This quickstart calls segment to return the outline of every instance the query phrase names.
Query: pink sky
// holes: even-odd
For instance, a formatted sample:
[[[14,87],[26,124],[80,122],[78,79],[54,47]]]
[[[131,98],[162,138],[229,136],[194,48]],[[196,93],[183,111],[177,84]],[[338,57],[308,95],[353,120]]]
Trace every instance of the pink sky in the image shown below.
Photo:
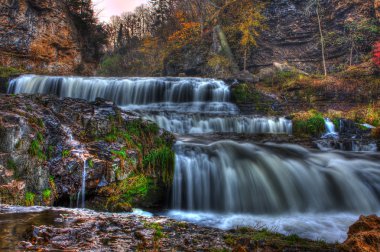
[[[103,21],[109,21],[109,18],[114,15],[119,15],[124,12],[131,11],[132,11],[138,6],[142,4],[144,4],[148,2],[148,0],[93,0],[95,7],[96,11],[102,10],[100,13],[99,18]]]

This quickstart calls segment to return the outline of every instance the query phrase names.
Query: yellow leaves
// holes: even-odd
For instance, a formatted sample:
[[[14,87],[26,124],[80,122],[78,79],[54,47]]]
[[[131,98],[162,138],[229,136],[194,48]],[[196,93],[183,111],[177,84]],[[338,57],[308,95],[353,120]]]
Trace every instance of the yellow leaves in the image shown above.
[[[228,20],[233,20],[224,28],[227,30],[238,32],[242,35],[239,42],[241,46],[245,48],[249,46],[256,46],[257,44],[256,40],[262,30],[266,29],[265,21],[265,17],[260,13],[264,10],[265,4],[259,1],[247,0],[243,0],[239,1],[232,1],[228,3],[228,11],[225,13],[229,14]]]
[[[191,43],[196,39],[200,37],[200,32],[201,27],[200,23],[196,22],[183,22],[185,23],[181,23],[182,27],[182,29],[172,34],[168,39],[170,46],[176,49],[180,48],[187,44]]]

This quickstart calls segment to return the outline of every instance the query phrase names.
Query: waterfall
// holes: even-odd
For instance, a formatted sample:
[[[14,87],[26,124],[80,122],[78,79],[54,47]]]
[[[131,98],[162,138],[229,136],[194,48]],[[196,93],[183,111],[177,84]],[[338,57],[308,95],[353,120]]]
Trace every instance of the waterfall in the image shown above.
[[[338,134],[335,130],[335,126],[333,122],[328,118],[325,118],[325,122],[326,132],[323,136],[324,137],[337,137],[338,135]]]
[[[335,153],[314,153],[296,145],[269,145],[243,144],[230,141],[221,141],[209,144],[187,143],[179,142],[176,146],[176,168],[173,187],[173,208],[178,209],[224,212],[246,212],[255,214],[342,211],[350,211],[371,213],[380,209],[380,165],[378,156],[366,156],[367,160],[353,154]]]
[[[252,116],[214,116],[210,115],[188,114],[179,115],[177,114],[164,115],[163,113],[158,115],[146,115],[145,118],[155,122],[159,125],[159,127],[167,130],[171,132],[183,135],[188,134],[224,133],[264,134],[262,133],[272,134],[292,134],[292,121],[284,118],[272,118]]]
[[[77,197],[77,208],[85,208],[85,203],[86,181],[88,165],[88,162],[87,157],[89,153],[88,152],[85,148],[80,142],[75,139],[70,128],[65,125],[62,125],[62,128],[65,133],[67,137],[67,141],[66,142],[71,148],[71,153],[73,154],[80,159],[83,163],[82,173],[81,188],[82,189],[78,190]]]
[[[60,77],[25,75],[11,81],[9,86],[8,93],[52,94],[62,97],[81,98],[92,102],[98,97],[113,101],[124,110],[134,110],[147,119],[156,122],[160,127],[177,134],[233,133],[256,134],[262,133],[275,134],[292,134],[292,121],[284,118],[245,116],[239,115],[239,110],[236,105],[229,102],[231,94],[229,88],[223,81],[211,79],[195,78],[110,78]]]
[[[146,119],[154,121],[162,128],[180,135],[184,141],[178,141],[175,146],[176,162],[172,193],[172,207],[177,210],[186,210],[186,212],[178,211],[180,216],[201,211],[209,217],[201,224],[210,223],[210,214],[216,217],[216,223],[226,221],[229,228],[241,225],[256,225],[252,218],[266,219],[268,223],[273,223],[282,217],[282,224],[300,228],[294,232],[305,236],[304,231],[309,230],[308,239],[325,231],[324,239],[341,239],[341,234],[345,234],[351,222],[344,213],[348,212],[353,221],[358,214],[375,213],[380,209],[380,158],[377,153],[352,153],[311,151],[296,145],[262,144],[244,143],[226,140],[215,141],[215,136],[207,138],[207,134],[220,133],[265,134],[292,134],[292,121],[285,118],[263,117],[242,115],[235,104],[230,103],[230,91],[228,86],[221,80],[194,78],[115,78],[55,77],[27,75],[10,81],[8,93],[52,94],[61,97],[81,98],[92,102],[98,97],[112,101],[123,109],[134,111]],[[73,138],[71,131],[64,128],[68,136],[68,145],[72,147],[72,153],[83,160],[82,181],[81,188],[78,192],[78,206],[85,207],[86,173],[88,164],[87,160],[88,154],[83,146]],[[334,123],[330,119],[325,118],[326,132],[320,146],[326,148],[336,148],[337,136]],[[352,142],[352,149],[363,150],[377,148],[372,142],[367,146]],[[242,216],[241,221],[235,222],[235,214]],[[331,228],[331,222],[344,223]],[[329,218],[337,212],[344,215]],[[327,219],[322,226],[321,218]],[[189,217],[193,221],[198,217]]]
[[[19,93],[40,94],[52,94],[61,97],[81,98],[86,100],[93,101],[98,97],[112,101],[119,105],[142,105],[146,104],[198,102],[228,102],[230,94],[228,86],[223,81],[211,79],[191,78],[122,78],[58,77],[45,76],[25,75],[11,81],[8,89],[8,93],[21,94]]]

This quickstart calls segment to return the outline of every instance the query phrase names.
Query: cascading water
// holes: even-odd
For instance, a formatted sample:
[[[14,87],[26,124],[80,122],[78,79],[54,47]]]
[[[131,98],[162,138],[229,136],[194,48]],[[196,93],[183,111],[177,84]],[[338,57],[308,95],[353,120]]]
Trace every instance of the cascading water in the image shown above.
[[[328,137],[338,137],[338,133],[335,130],[335,126],[333,122],[328,118],[325,118],[325,122],[326,132],[323,137],[327,138]]]
[[[380,210],[380,166],[376,154],[358,154],[335,152],[312,152],[296,145],[254,144],[222,140],[214,142],[206,138],[209,133],[234,133],[253,134],[258,133],[291,134],[291,121],[284,118],[270,118],[240,115],[237,106],[229,102],[230,92],[228,87],[223,81],[195,78],[94,78],[23,76],[10,82],[9,93],[32,93],[53,94],[63,97],[81,98],[92,101],[99,97],[110,100],[125,109],[135,111],[145,118],[157,122],[161,127],[184,137],[175,145],[176,157],[176,164],[173,188],[173,211],[167,215],[177,218],[225,228],[231,228],[237,225],[255,225],[259,219],[269,223],[276,222],[283,233],[293,232],[308,238],[317,239],[322,238],[330,241],[343,240],[348,227],[358,214],[373,213]],[[335,134],[334,124],[326,118],[326,127],[329,134]],[[195,134],[189,139],[184,138],[188,134]],[[289,222],[297,229],[289,229]],[[337,223],[334,227],[330,226],[332,222]]]
[[[78,141],[74,139],[72,132],[70,128],[64,125],[62,127],[67,136],[67,144],[72,147],[71,152],[71,153],[78,157],[78,158],[82,160],[83,164],[82,175],[81,188],[78,192],[77,197],[77,208],[85,208],[85,201],[86,183],[86,179],[88,166],[88,162],[87,158],[88,152]]]
[[[147,119],[156,122],[161,127],[171,132],[183,135],[188,134],[222,133],[233,133],[256,134],[260,133],[281,134],[292,134],[292,125],[291,121],[284,118],[268,118],[249,116],[218,116],[194,114],[174,115],[161,115],[148,115],[144,117]]]
[[[340,211],[356,211],[372,212],[380,210],[380,164],[376,156],[363,160],[358,157],[337,153],[314,153],[296,145],[260,145],[227,141],[220,141],[209,144],[189,143],[185,144],[180,142],[176,145],[177,165],[174,178],[173,197],[174,208],[180,209],[199,210],[203,211],[255,213],[255,214]]]

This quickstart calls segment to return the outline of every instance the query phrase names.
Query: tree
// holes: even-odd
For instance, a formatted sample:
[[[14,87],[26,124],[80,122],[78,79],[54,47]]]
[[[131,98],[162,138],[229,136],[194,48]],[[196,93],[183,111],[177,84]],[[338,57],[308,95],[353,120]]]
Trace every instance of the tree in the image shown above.
[[[241,18],[238,23],[238,27],[242,35],[240,43],[243,48],[244,54],[243,58],[244,62],[243,67],[245,72],[247,69],[247,63],[248,53],[251,46],[257,46],[256,40],[260,33],[258,33],[266,27],[263,23],[265,19],[261,13],[264,8],[264,3],[253,3],[253,1],[243,1],[245,0],[239,2],[241,11]]]
[[[351,66],[353,62],[354,53],[359,54],[359,51],[368,51],[376,40],[380,32],[380,29],[378,25],[376,20],[366,19],[361,19],[359,20],[353,20],[349,22],[345,25],[345,38],[349,46],[350,53],[349,60],[349,65]]]
[[[322,61],[324,73],[325,76],[327,76],[327,70],[325,52],[325,40],[322,27],[322,18],[321,11],[322,13],[322,8],[320,0],[309,0],[308,5],[306,9],[306,13],[310,16],[313,11],[311,10],[314,9],[317,17],[318,28],[319,32],[321,48]]]

